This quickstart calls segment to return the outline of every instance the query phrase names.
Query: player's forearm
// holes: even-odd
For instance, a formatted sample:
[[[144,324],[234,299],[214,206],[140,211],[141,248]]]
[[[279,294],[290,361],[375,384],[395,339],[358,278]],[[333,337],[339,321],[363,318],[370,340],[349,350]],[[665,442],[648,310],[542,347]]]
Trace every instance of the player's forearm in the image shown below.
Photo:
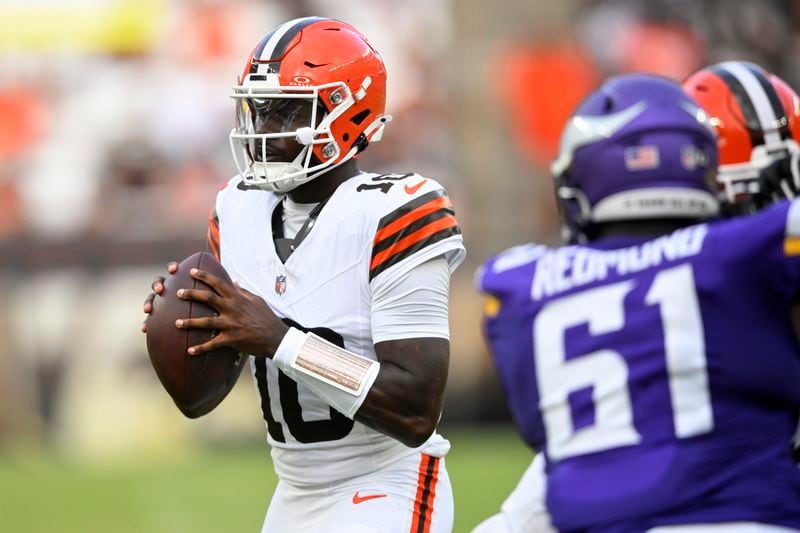
[[[305,385],[332,407],[349,418],[353,418],[412,447],[420,446],[434,431],[441,409],[448,368],[449,354],[449,340],[440,338],[401,339],[378,343],[375,347],[378,362],[326,341],[314,334],[302,332],[291,327],[272,357],[276,366],[294,380]]]
[[[432,372],[430,376],[420,377],[404,369],[389,363],[382,363],[380,372],[365,400],[356,414],[355,419],[372,428],[396,439],[409,447],[421,446],[435,431],[441,411],[446,381],[447,370],[445,361],[443,372]]]

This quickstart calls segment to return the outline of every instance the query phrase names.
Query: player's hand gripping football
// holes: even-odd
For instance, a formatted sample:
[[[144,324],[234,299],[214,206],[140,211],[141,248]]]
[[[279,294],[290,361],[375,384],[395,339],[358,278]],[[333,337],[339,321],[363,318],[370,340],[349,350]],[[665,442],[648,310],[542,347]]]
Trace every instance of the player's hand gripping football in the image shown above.
[[[176,326],[181,329],[209,329],[218,333],[210,340],[200,345],[188,347],[190,355],[198,355],[225,346],[233,348],[242,353],[258,356],[272,357],[288,328],[272,311],[263,299],[236,284],[229,284],[218,277],[202,270],[192,269],[190,275],[211,287],[213,291],[189,289],[180,289],[177,293],[179,298],[201,302],[215,309],[219,316],[177,320]]]
[[[181,329],[208,329],[217,333],[212,339],[202,344],[188,348],[190,355],[197,355],[226,346],[250,355],[272,357],[288,328],[272,311],[263,299],[239,286],[230,284],[207,272],[192,268],[190,275],[211,287],[213,291],[188,289],[179,289],[177,294],[179,298],[201,302],[215,309],[219,315],[212,317],[178,319],[175,326]],[[154,292],[147,296],[144,305],[144,312],[149,314],[152,310],[155,296],[164,293],[164,277],[158,276],[153,281],[152,288]],[[167,271],[171,274],[177,271],[178,263],[170,263]],[[141,330],[146,332],[147,320]]]
[[[153,304],[154,300],[157,295],[162,295],[164,291],[164,286],[165,276],[158,276],[153,279],[151,286],[152,292],[146,298],[143,306],[143,310],[148,316],[142,324],[141,331],[145,333],[147,332],[147,320],[150,314],[153,310]],[[170,275],[175,273],[178,268],[178,262],[170,262],[167,266],[167,270]]]

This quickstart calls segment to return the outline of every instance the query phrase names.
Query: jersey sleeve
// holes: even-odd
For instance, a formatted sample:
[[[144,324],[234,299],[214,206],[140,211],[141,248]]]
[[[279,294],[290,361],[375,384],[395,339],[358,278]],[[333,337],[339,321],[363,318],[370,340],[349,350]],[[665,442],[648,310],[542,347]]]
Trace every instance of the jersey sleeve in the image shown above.
[[[794,200],[789,204],[786,214],[785,229],[781,248],[783,253],[783,260],[786,271],[788,290],[791,294],[797,293],[800,288],[800,200]]]
[[[513,248],[487,261],[478,271],[475,278],[476,287],[485,297],[482,326],[482,332],[504,392],[509,409],[520,433],[527,444],[535,449],[540,449],[544,440],[544,429],[538,411],[538,403],[531,400],[531,390],[536,384],[529,376],[534,376],[530,298],[530,290],[537,259],[548,249],[544,245],[529,244]]]
[[[513,286],[509,286],[507,281],[508,277],[502,273],[531,265],[549,249],[545,246],[533,243],[528,243],[511,248],[486,261],[477,271],[475,277],[475,285],[477,290],[482,293],[499,297],[506,293],[514,290]]]
[[[221,263],[221,251],[220,214],[224,211],[223,207],[226,202],[226,198],[232,194],[242,182],[240,176],[235,176],[220,186],[213,206],[209,214],[207,236],[207,247],[209,252],[213,253],[217,260]]]
[[[778,202],[756,214],[729,220],[720,224],[719,237],[715,243],[719,254],[735,264],[737,273],[751,279],[750,283],[765,284],[771,290],[790,298],[800,292],[800,200]]]
[[[504,315],[510,309],[514,310],[516,302],[525,301],[529,298],[530,287],[535,261],[548,249],[544,246],[531,243],[511,248],[488,260],[475,273],[475,285],[477,290],[484,295],[483,319],[484,335],[493,355],[497,356],[497,338],[503,337],[505,329],[511,324]]]
[[[407,179],[397,182],[387,197],[372,240],[369,268],[369,283],[385,283],[399,276],[418,265],[435,257],[445,256],[452,272],[460,264],[465,255],[461,230],[456,219],[453,205],[445,190],[436,181],[411,174]]]
[[[444,258],[438,257],[415,267],[391,283],[383,285],[380,289],[373,292],[371,306],[371,322],[373,343],[391,340],[425,337],[433,337],[449,339],[449,321],[448,304],[450,273],[449,266]]]
[[[219,217],[215,206],[211,211],[209,215],[209,225],[207,233],[207,242],[209,251],[214,254],[217,260],[221,262],[220,246]]]

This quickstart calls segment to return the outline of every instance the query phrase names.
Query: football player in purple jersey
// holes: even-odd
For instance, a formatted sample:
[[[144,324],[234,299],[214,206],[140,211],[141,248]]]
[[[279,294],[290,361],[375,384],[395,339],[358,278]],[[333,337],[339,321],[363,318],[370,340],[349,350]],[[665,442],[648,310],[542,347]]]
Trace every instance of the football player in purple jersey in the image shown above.
[[[787,446],[797,425],[797,410],[800,405],[800,358],[789,311],[800,284],[800,202],[780,201],[751,216],[721,220],[714,182],[718,155],[716,137],[708,115],[673,82],[646,74],[614,77],[583,101],[565,127],[559,154],[552,167],[568,245],[557,249],[528,243],[491,258],[478,273],[478,288],[489,296],[484,327],[516,423],[525,441],[543,455],[545,501],[554,527],[561,531],[800,531],[800,475]]]
[[[692,74],[683,83],[684,90],[695,99],[709,116],[718,135],[719,165],[717,180],[720,197],[731,213],[747,213],[756,211],[779,200],[795,198],[800,190],[800,98],[794,89],[780,77],[753,63],[741,61],[727,61],[705,67]],[[796,461],[800,462],[800,426],[793,442],[793,451]],[[793,307],[795,328],[800,338],[800,302]]]

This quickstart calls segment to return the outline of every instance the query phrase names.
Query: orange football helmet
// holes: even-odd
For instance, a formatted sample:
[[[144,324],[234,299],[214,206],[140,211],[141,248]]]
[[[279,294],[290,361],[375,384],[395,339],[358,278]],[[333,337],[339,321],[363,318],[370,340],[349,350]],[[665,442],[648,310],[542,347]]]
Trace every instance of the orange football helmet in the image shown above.
[[[381,57],[358,30],[345,23],[327,18],[305,17],[286,22],[276,27],[259,42],[248,59],[243,73],[230,96],[236,100],[236,127],[230,132],[230,142],[234,158],[245,183],[276,192],[287,192],[352,158],[370,143],[380,140],[384,126],[392,117],[385,115],[386,87],[386,71]],[[255,126],[256,114],[274,104],[274,100],[283,100],[277,105],[306,103],[304,111],[292,111],[279,131],[259,132]],[[293,161],[270,161],[266,140],[277,138],[292,138],[305,147]]]
[[[720,163],[717,179],[721,194],[731,203],[739,204],[760,193],[759,175],[761,171],[776,161],[800,151],[800,100],[796,92],[777,76],[752,63],[736,61],[728,61],[709,66],[691,75],[683,84],[684,89],[711,116],[711,123],[717,131]]]

